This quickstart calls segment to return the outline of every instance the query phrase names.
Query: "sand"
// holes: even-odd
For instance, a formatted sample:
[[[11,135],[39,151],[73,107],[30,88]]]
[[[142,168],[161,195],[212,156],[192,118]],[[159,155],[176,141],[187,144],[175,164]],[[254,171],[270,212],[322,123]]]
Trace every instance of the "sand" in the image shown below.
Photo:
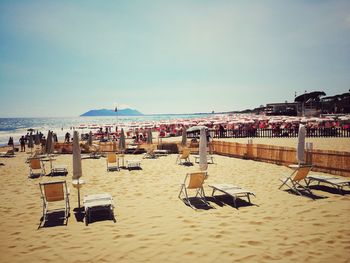
[[[142,170],[111,172],[106,172],[106,158],[83,160],[83,178],[87,181],[80,194],[109,193],[114,197],[116,223],[99,213],[87,227],[78,215],[72,209],[77,207],[77,191],[72,186],[72,155],[60,155],[55,162],[59,164],[69,164],[68,176],[47,177],[28,179],[29,168],[25,161],[29,154],[19,152],[15,158],[0,158],[5,165],[0,167],[1,184],[0,193],[1,198],[0,239],[0,262],[210,262],[288,262],[349,262],[350,238],[350,190],[341,195],[329,187],[321,187],[312,190],[317,199],[302,197],[278,189],[280,177],[291,172],[289,168],[272,164],[219,156],[215,155],[215,164],[209,164],[209,177],[205,184],[205,191],[212,208],[194,210],[183,203],[178,197],[181,183],[188,172],[197,171],[198,163],[191,166],[175,165],[176,155],[161,157],[155,160],[149,159],[142,160]],[[38,228],[42,214],[42,203],[40,198],[39,181],[67,180],[70,190],[71,212],[67,225],[58,224],[53,221],[46,227]],[[238,210],[234,207],[231,199],[223,196],[211,198],[210,183],[231,183],[251,190],[256,194],[256,198],[252,197],[252,205],[242,200],[238,200]],[[142,155],[127,155],[125,159],[139,159]]]

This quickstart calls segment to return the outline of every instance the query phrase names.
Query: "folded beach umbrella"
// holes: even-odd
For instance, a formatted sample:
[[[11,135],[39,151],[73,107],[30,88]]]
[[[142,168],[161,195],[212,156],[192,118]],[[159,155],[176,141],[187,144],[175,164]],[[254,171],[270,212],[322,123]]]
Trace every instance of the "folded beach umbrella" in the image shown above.
[[[34,143],[33,136],[32,132],[30,132],[28,144],[28,148],[30,148],[31,149],[31,153],[32,152],[32,148],[34,148]]]
[[[151,129],[148,129],[147,136],[147,144],[152,144],[152,133]]]
[[[119,141],[119,150],[121,151],[125,150],[126,147],[125,136],[123,128],[121,129],[121,133]]]
[[[207,170],[208,165],[207,162],[207,143],[206,130],[205,128],[201,128],[200,133],[199,151],[199,169],[202,171]]]
[[[46,142],[44,152],[47,154],[49,154],[49,148],[51,147],[51,143],[52,139],[51,138],[51,133],[49,129],[46,139]]]
[[[299,128],[298,137],[297,154],[297,160],[299,165],[305,163],[305,156],[304,151],[305,145],[306,129],[304,125],[300,125]]]
[[[77,131],[74,131],[73,138],[73,180],[77,180],[82,176],[82,172],[81,155],[81,151],[79,143],[79,136]]]
[[[35,136],[35,145],[40,145],[40,137],[38,131],[37,132]]]
[[[54,150],[53,137],[53,132],[51,131],[48,132],[47,141],[45,146],[45,150],[46,154],[52,154]]]
[[[187,132],[185,128],[184,128],[182,132],[182,139],[181,144],[182,146],[186,146],[187,140]]]
[[[80,188],[84,183],[84,181],[83,180],[79,181],[79,177],[80,179],[82,176],[82,170],[81,155],[81,151],[79,141],[79,136],[77,131],[74,131],[73,138],[73,174],[72,178],[73,180],[72,182],[74,187],[76,187],[78,191],[78,206],[80,209]]]
[[[88,140],[88,145],[91,146],[92,146],[92,133],[90,130]]]

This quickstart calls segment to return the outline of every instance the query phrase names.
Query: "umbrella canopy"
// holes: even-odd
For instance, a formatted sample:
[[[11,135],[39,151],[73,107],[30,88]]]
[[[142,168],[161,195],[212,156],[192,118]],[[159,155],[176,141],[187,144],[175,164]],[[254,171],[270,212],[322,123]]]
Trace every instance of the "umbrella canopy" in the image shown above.
[[[199,151],[199,157],[200,155],[199,162],[199,169],[202,171],[207,170],[208,165],[207,162],[207,143],[206,132],[205,128],[203,128],[200,130],[200,134]]]
[[[193,126],[191,127],[188,129],[187,128],[187,132],[189,132],[200,131],[203,127],[205,130],[209,128],[205,126]]]
[[[92,131],[90,131],[89,134],[88,141],[88,145],[91,146],[92,146]]]
[[[147,136],[147,144],[152,144],[152,133],[151,129],[148,129]]]
[[[77,131],[74,131],[73,138],[73,180],[75,180],[79,179],[82,175],[82,171],[81,156],[81,152],[79,142],[79,136]]]
[[[186,129],[183,129],[182,134],[182,139],[181,144],[182,146],[186,146],[187,140],[187,133]]]
[[[30,149],[34,148],[34,143],[32,131],[29,136],[28,147],[28,148],[32,148]]]
[[[297,158],[298,164],[304,164],[305,162],[305,158],[304,151],[305,145],[306,129],[304,125],[300,125],[299,128],[298,137],[297,154]]]
[[[121,132],[119,143],[119,150],[121,151],[125,150],[126,146],[125,140],[125,136],[123,128],[122,127]]]

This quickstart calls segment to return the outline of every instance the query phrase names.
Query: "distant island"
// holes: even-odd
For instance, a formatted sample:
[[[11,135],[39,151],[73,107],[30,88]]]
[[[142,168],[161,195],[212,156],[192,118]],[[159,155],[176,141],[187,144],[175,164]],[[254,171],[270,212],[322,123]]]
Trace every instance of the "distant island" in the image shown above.
[[[121,109],[116,112],[114,110],[108,109],[89,110],[89,111],[82,114],[80,116],[121,116],[143,116],[144,114],[134,109],[126,108],[125,109]]]

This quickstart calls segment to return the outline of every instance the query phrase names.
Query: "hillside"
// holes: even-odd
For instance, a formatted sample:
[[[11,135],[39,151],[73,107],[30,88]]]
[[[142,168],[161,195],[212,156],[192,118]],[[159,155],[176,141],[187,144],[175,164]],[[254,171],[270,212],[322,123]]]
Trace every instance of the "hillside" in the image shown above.
[[[118,112],[113,111],[115,110],[105,109],[98,109],[90,110],[80,115],[81,116],[117,116],[115,115],[122,116],[140,116],[144,115],[140,112],[134,109],[127,108],[125,109],[118,110]]]

